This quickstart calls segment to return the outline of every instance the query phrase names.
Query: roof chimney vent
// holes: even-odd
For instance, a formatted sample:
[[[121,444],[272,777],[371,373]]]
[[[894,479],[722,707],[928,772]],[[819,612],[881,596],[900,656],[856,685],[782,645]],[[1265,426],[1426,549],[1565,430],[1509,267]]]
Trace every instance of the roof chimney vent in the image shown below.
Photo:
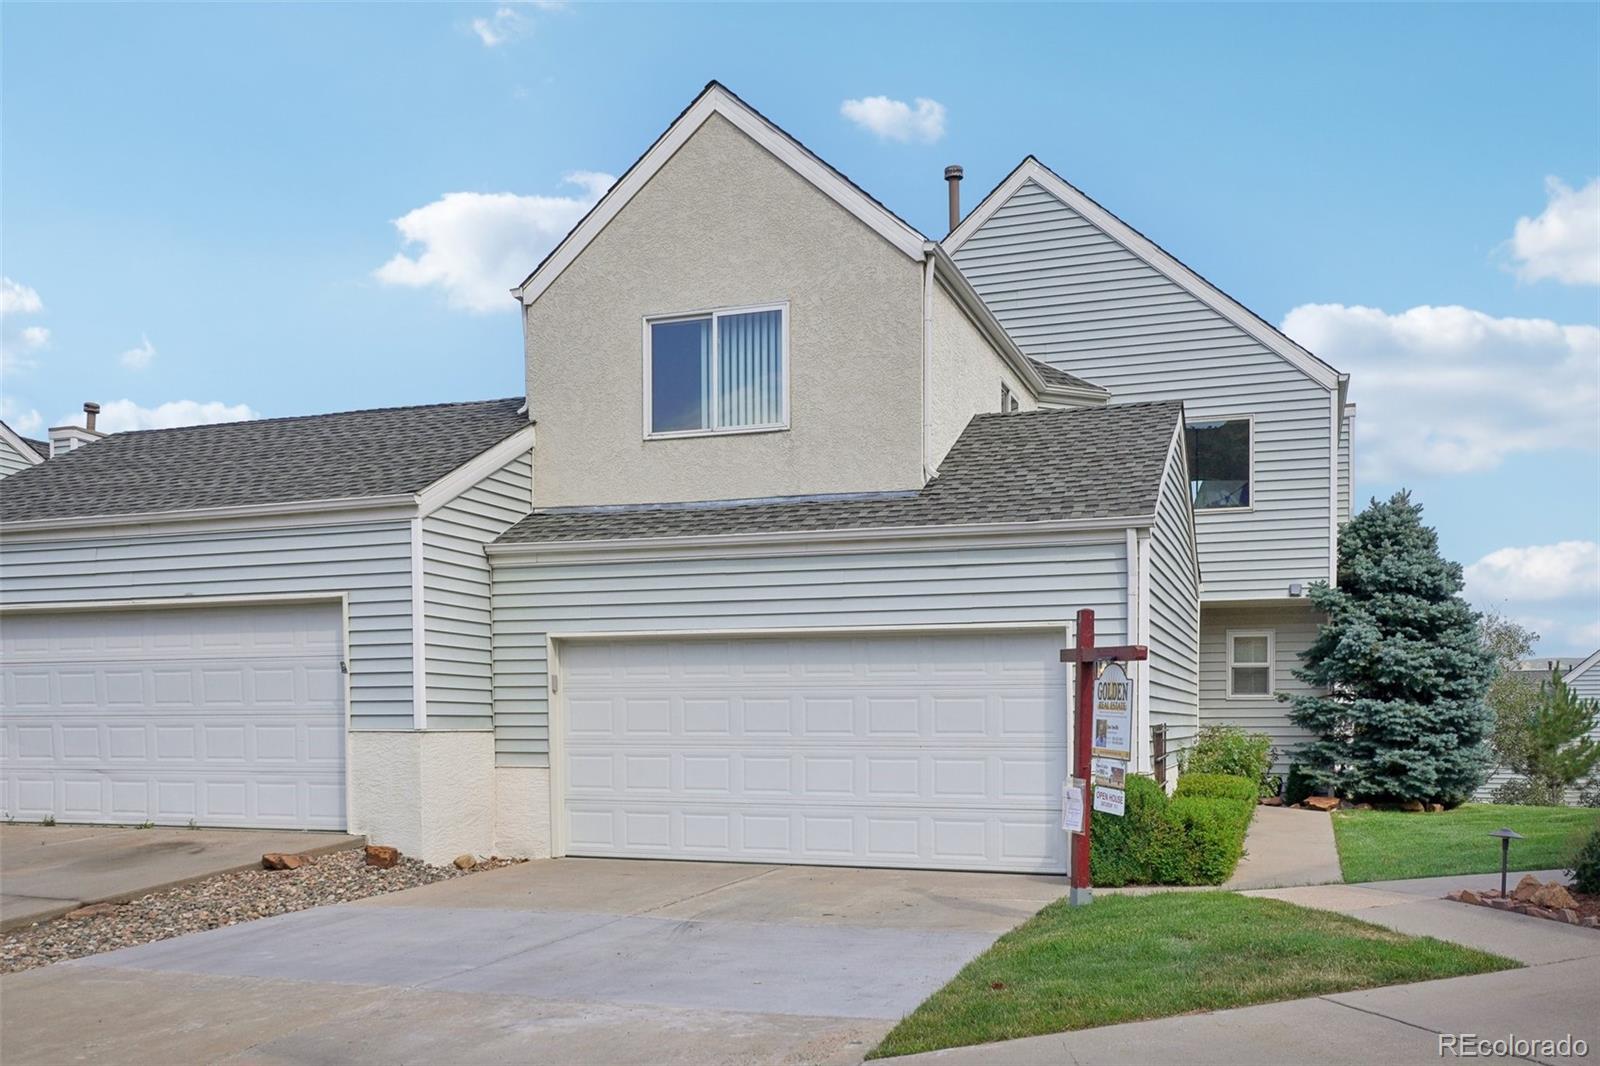
[[[959,185],[964,175],[963,167],[959,165],[948,165],[944,171],[944,176],[948,186],[949,216],[949,230],[953,232],[958,226],[961,220]]]
[[[81,428],[74,425],[52,427],[48,430],[51,459],[103,438],[105,434],[96,429],[96,419],[101,409],[99,403],[87,402],[83,406],[85,417],[85,426]]]
[[[86,416],[86,423],[85,427],[87,431],[92,433],[96,431],[96,419],[101,409],[100,404],[91,401],[83,403],[83,409]]]

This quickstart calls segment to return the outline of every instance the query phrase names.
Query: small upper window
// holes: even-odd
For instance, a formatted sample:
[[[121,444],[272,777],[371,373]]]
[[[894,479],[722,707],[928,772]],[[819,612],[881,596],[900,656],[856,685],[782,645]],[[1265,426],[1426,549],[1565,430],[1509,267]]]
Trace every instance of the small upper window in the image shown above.
[[[786,309],[777,307],[712,313],[648,321],[646,333],[646,429],[649,436],[745,431],[783,428],[787,422]]]
[[[1270,631],[1231,631],[1227,633],[1228,655],[1228,697],[1271,698],[1274,692],[1274,640]]]
[[[1246,508],[1251,507],[1251,423],[1249,419],[1194,422],[1186,427],[1189,473],[1194,507],[1199,510],[1213,509]]]
[[[1005,413],[1011,410],[1012,397],[1009,387],[1006,383],[1002,382],[1000,388],[1000,402],[999,411]]]

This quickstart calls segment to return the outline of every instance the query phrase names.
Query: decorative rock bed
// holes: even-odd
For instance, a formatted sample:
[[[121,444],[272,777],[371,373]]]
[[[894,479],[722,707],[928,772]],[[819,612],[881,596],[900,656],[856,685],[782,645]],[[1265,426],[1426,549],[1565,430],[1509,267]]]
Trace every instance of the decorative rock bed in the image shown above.
[[[10,931],[0,936],[0,973],[14,972],[57,962],[327,904],[346,902],[472,874],[522,861],[491,858],[474,861],[471,867],[431,865],[396,854],[391,866],[375,865],[361,849],[320,856],[263,856],[267,860],[293,860],[295,865],[225,874],[149,894],[124,903],[97,903],[46,922]]]
[[[1554,881],[1542,882],[1532,874],[1526,874],[1504,898],[1498,890],[1480,892],[1465,890],[1448,893],[1446,898],[1454,901],[1487,907],[1594,929],[1600,929],[1600,898],[1573,892],[1570,887]]]

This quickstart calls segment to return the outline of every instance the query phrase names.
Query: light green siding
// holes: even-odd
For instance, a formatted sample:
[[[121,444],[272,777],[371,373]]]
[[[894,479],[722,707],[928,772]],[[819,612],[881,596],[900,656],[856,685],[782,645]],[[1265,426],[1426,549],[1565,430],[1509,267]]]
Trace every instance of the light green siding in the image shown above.
[[[1199,703],[1198,680],[1200,609],[1198,576],[1193,544],[1193,519],[1181,450],[1175,450],[1165,474],[1156,519],[1150,534],[1148,595],[1150,621],[1148,639],[1151,725],[1167,725],[1169,753],[1186,747],[1198,729]]]

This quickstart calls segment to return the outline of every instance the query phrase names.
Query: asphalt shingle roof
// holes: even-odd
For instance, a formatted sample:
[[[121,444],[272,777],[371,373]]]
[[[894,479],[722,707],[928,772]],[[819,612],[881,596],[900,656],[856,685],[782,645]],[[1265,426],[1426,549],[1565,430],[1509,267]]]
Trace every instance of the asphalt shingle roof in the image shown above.
[[[519,398],[369,410],[113,434],[9,477],[0,486],[0,521],[10,522],[79,517],[126,515],[218,507],[384,496],[417,492],[529,424]]]
[[[1029,357],[1029,361],[1033,364],[1047,385],[1052,385],[1096,389],[1102,388],[1037,358]]]
[[[499,543],[531,543],[951,525],[1146,516],[1154,512],[1169,448],[1182,416],[1181,403],[1163,402],[974,416],[941,466],[940,474],[919,491],[866,497],[710,505],[535,511],[501,536]]]

